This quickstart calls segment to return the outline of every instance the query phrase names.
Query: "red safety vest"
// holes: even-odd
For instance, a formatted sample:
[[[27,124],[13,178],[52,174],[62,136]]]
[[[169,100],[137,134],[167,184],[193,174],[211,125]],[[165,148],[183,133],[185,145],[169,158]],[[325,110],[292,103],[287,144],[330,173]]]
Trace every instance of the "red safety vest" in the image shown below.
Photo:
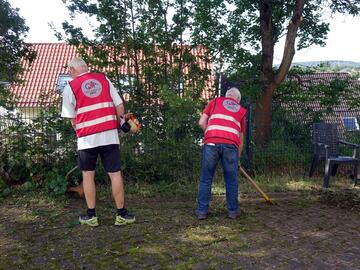
[[[215,142],[218,143],[226,143],[235,144],[238,148],[241,142],[240,139],[240,134],[243,129],[241,126],[241,119],[246,115],[246,110],[237,103],[234,99],[230,98],[226,98],[220,97],[221,98],[216,98],[213,110],[209,116],[207,128],[206,127],[204,142],[207,143]]]
[[[116,111],[110,92],[109,84],[104,74],[98,73],[86,73],[77,77],[69,83],[76,99],[76,116],[75,120],[76,126],[75,128],[77,137],[85,136],[117,128],[118,126]]]

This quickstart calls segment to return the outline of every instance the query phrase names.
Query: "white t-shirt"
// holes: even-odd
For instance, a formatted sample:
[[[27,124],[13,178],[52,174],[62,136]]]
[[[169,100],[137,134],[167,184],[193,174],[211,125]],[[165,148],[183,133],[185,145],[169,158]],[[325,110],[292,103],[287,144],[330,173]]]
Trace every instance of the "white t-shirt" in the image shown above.
[[[119,138],[118,131],[115,129],[109,130],[103,132],[97,133],[90,135],[81,137],[77,139],[77,146],[78,150],[80,150],[97,147],[97,146],[115,144],[119,144]],[[64,89],[63,93],[63,97],[62,108],[61,116],[65,118],[76,118],[76,113],[75,109],[76,105],[76,100],[72,90],[69,84],[67,84]],[[107,77],[106,79],[108,80],[110,89],[110,94],[112,98],[113,102],[115,106],[122,104],[122,100],[117,92],[116,88],[113,85]]]

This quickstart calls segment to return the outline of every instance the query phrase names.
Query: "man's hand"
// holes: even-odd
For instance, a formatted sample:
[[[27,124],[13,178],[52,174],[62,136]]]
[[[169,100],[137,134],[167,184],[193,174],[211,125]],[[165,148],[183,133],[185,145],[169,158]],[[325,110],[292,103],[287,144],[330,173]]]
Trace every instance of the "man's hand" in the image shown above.
[[[74,130],[76,131],[76,126],[75,119],[73,118],[71,119],[70,120],[71,124]]]
[[[199,121],[199,126],[203,129],[201,130],[205,131],[207,127],[208,121],[209,116],[206,114],[202,114]]]
[[[114,108],[116,108],[116,112],[119,123],[121,119],[122,118],[124,117],[124,113],[125,109],[124,110],[124,106],[122,103],[120,104],[119,105]]]

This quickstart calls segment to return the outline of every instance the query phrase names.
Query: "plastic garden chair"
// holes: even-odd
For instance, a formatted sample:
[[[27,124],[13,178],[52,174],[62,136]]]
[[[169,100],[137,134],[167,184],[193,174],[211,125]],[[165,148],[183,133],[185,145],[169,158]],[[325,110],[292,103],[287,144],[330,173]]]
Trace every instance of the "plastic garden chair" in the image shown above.
[[[325,162],[325,173],[323,181],[323,186],[328,189],[330,181],[330,176],[335,176],[339,165],[342,164],[351,164],[353,169],[352,174],[352,178],[356,186],[357,180],[357,175],[359,156],[359,145],[350,143],[345,141],[339,140],[339,134],[337,124],[327,123],[313,123],[312,137],[312,141],[314,150],[312,161],[309,173],[310,178],[319,164],[323,159]],[[339,144],[343,144],[353,149],[353,153],[352,156],[341,156],[339,153]]]

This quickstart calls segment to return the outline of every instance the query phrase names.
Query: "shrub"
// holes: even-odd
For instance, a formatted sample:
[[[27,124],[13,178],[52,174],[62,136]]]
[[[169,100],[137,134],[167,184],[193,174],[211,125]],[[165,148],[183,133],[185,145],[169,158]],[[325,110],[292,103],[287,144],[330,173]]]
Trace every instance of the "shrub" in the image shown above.
[[[148,109],[145,105],[143,115],[140,107],[136,108],[137,115],[143,125],[142,131],[138,134],[128,134],[121,137],[122,170],[128,180],[145,181],[149,182],[160,181],[164,182],[196,179],[200,169],[200,142],[203,133],[198,126],[199,110],[203,106],[200,101],[195,101],[185,92],[181,96],[165,88],[159,92],[161,101]],[[38,117],[28,122],[23,121],[19,115],[11,121],[16,124],[7,127],[2,135],[5,143],[0,146],[0,176],[8,186],[32,181],[36,187],[43,187],[49,192],[56,195],[64,193],[68,184],[78,184],[81,174],[79,170],[75,170],[66,180],[65,177],[70,170],[76,166],[76,137],[69,121],[59,116],[59,108],[53,107],[40,110]],[[97,166],[96,182],[103,183],[107,181],[107,175],[102,166]],[[135,109],[131,102],[128,106]]]
[[[45,185],[46,189],[48,192],[57,196],[62,195],[66,192],[68,183],[65,181],[64,176],[60,175],[60,174],[57,169],[53,169],[53,170],[48,171],[46,175],[47,181]]]
[[[156,112],[156,120],[153,115],[143,115],[141,120],[144,125],[140,134],[131,136],[127,135],[122,138],[121,148],[123,169],[128,179],[151,182],[156,181],[192,180],[199,173],[200,159],[200,139],[202,136],[202,132],[197,124],[199,116],[199,112],[200,102],[187,97],[186,92],[182,98],[169,90],[163,89],[161,93],[162,104],[158,105]],[[145,119],[151,116],[151,119]]]
[[[6,127],[2,128],[1,137],[2,143],[0,149],[0,176],[8,186],[24,183],[28,181],[34,181],[37,186],[43,186],[47,184],[47,176],[56,167],[58,175],[65,175],[67,170],[75,165],[75,137],[69,122],[59,117],[58,107],[53,107],[40,110],[39,116],[31,121],[24,121],[20,115],[16,115],[10,114],[4,117],[7,122],[11,124]]]
[[[272,140],[270,144],[266,148],[262,148],[254,147],[254,156],[253,160],[255,166],[255,170],[262,172],[271,171],[276,171],[280,170],[284,171],[284,168],[289,167],[301,167],[308,166],[310,159],[310,155],[302,149],[291,142],[283,140]]]

